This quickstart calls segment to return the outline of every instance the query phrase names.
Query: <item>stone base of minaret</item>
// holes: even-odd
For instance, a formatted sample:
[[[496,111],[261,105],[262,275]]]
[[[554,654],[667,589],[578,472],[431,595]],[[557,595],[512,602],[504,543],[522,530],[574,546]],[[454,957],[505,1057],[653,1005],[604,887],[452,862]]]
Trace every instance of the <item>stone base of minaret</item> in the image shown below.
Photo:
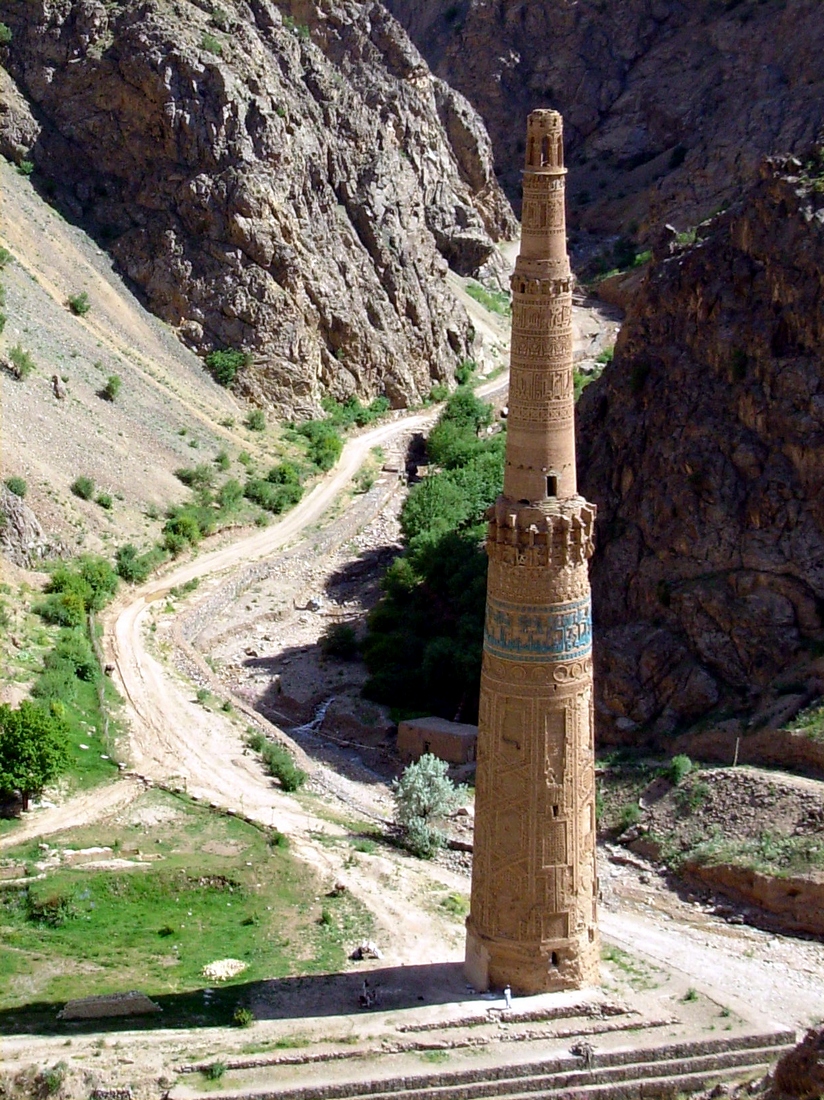
[[[568,942],[526,945],[484,938],[467,925],[464,973],[470,984],[479,992],[510,986],[514,993],[521,996],[575,989],[597,985],[599,981],[599,968],[597,956],[592,951],[593,945],[583,936],[577,944]]]

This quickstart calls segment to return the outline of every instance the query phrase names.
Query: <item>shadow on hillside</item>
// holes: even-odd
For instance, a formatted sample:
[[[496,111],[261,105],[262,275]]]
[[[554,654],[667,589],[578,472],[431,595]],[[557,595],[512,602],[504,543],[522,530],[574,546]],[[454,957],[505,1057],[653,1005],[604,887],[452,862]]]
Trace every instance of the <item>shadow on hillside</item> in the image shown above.
[[[361,969],[348,973],[295,976],[255,982],[239,982],[213,989],[200,989],[186,993],[151,996],[162,1011],[154,1015],[81,1021],[63,1021],[56,1018],[64,1002],[36,1002],[0,1011],[0,1035],[19,1034],[62,1035],[170,1028],[216,1027],[230,1025],[236,1007],[250,1008],[257,1020],[299,1020],[305,1018],[346,1016],[459,1002],[479,998],[467,985],[460,962],[372,968],[366,962]],[[359,1006],[365,979],[377,996],[376,1004],[368,1010]]]

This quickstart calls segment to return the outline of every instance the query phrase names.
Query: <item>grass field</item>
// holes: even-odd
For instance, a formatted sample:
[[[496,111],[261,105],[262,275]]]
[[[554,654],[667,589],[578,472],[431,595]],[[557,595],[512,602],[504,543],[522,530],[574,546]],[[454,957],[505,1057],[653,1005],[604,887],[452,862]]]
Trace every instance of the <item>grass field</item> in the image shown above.
[[[371,917],[350,895],[328,896],[312,871],[296,860],[279,837],[157,790],[146,792],[127,812],[124,820],[51,838],[52,848],[112,846],[114,856],[138,859],[137,852],[150,853],[154,862],[130,870],[56,869],[40,880],[0,890],[0,1031],[52,1025],[58,1009],[66,999],[138,988],[163,1003],[162,1026],[229,1022],[238,1001],[237,986],[295,974],[320,974],[342,969],[350,946],[371,932]],[[246,971],[204,999],[203,966],[228,956],[246,963]],[[32,842],[5,853],[34,875],[43,852]]]

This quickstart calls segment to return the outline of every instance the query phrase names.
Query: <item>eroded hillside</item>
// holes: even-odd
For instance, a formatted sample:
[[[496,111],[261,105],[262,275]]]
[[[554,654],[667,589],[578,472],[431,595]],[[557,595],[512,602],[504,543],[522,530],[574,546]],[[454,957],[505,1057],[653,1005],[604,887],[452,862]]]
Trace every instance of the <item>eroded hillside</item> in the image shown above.
[[[149,543],[159,534],[164,506],[189,496],[173,470],[211,461],[223,449],[233,464],[229,473],[241,477],[243,468],[234,464],[243,449],[264,462],[278,452],[273,434],[249,431],[244,425],[244,407],[210,378],[199,359],[182,345],[167,328],[148,313],[113,271],[110,259],[38,197],[30,182],[0,160],[0,243],[13,254],[0,275],[5,294],[6,325],[0,343],[3,359],[15,345],[27,351],[34,367],[25,379],[15,380],[8,370],[0,370],[0,475],[22,478],[26,484],[25,505],[31,505],[50,540],[54,535],[70,550],[95,549],[129,540]],[[70,493],[70,485],[81,475],[112,498],[110,509]],[[66,304],[69,297],[86,292],[90,307],[85,316],[74,316]],[[115,402],[100,396],[110,375],[117,375],[122,383]],[[61,397],[56,397],[52,377],[58,377]]]
[[[325,391],[337,396],[385,394],[397,407],[426,394],[434,381],[449,380],[458,361],[472,353],[473,329],[446,285],[447,263],[462,274],[500,271],[494,241],[514,231],[511,211],[494,178],[488,137],[470,104],[430,73],[423,59],[381,4],[323,0],[278,6],[268,0],[214,5],[179,2],[56,5],[9,0],[2,15],[12,31],[4,62],[38,121],[11,89],[6,96],[4,152],[33,162],[36,182],[101,239],[152,309],[199,351],[232,347],[250,352],[255,361],[238,380],[241,393],[290,413],[309,414]]]
[[[597,549],[592,568],[600,735],[605,739],[631,741],[651,732],[664,739],[711,713],[717,720],[743,711],[756,716],[755,726],[785,720],[822,690],[821,652],[824,598],[824,279],[824,185],[820,147],[808,159],[766,162],[758,183],[732,209],[698,228],[695,243],[662,245],[629,311],[612,363],[579,401],[578,440],[582,492],[598,505]]]

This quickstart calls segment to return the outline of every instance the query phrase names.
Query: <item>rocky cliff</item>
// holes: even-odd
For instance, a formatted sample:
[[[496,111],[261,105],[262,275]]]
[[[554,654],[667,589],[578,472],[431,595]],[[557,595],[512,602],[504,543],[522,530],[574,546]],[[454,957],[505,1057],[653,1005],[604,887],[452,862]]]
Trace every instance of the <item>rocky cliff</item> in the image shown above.
[[[471,352],[473,334],[467,316],[445,287],[447,263],[461,273],[497,272],[496,240],[514,231],[513,217],[493,175],[489,139],[469,103],[432,75],[406,35],[380,4],[350,0],[297,0],[280,8],[269,0],[229,3],[135,0],[104,4],[98,0],[7,0],[2,13],[13,34],[2,59],[38,120],[34,130],[13,90],[4,95],[2,148],[35,163],[34,181],[101,238],[151,307],[199,351],[234,347],[251,353],[253,364],[241,376],[240,387],[250,398],[299,414],[315,409],[321,393],[387,395],[395,406],[418,398]]]
[[[766,711],[771,685],[800,702],[822,688],[811,660],[821,651],[824,596],[824,152],[820,148],[809,160],[765,161],[759,182],[727,212],[700,227],[694,245],[663,244],[632,304],[611,364],[579,401],[578,438],[582,492],[598,504],[597,551],[591,570],[597,630],[598,731],[606,740],[639,739],[639,731],[666,736],[709,713]]]
[[[525,117],[532,108],[549,106],[564,113],[574,225],[616,233],[630,224],[670,220],[682,230],[738,196],[764,154],[802,147],[814,139],[824,117],[824,26],[818,0],[700,0],[691,4],[676,0],[535,0],[386,0],[387,7],[402,21],[437,73],[465,94],[483,116],[492,138],[501,179],[514,203],[518,203]]]
[[[57,540],[48,541],[34,512],[17,496],[9,491],[4,484],[0,484],[0,554],[5,556],[16,565],[29,568],[42,559],[59,552],[61,548]]]

